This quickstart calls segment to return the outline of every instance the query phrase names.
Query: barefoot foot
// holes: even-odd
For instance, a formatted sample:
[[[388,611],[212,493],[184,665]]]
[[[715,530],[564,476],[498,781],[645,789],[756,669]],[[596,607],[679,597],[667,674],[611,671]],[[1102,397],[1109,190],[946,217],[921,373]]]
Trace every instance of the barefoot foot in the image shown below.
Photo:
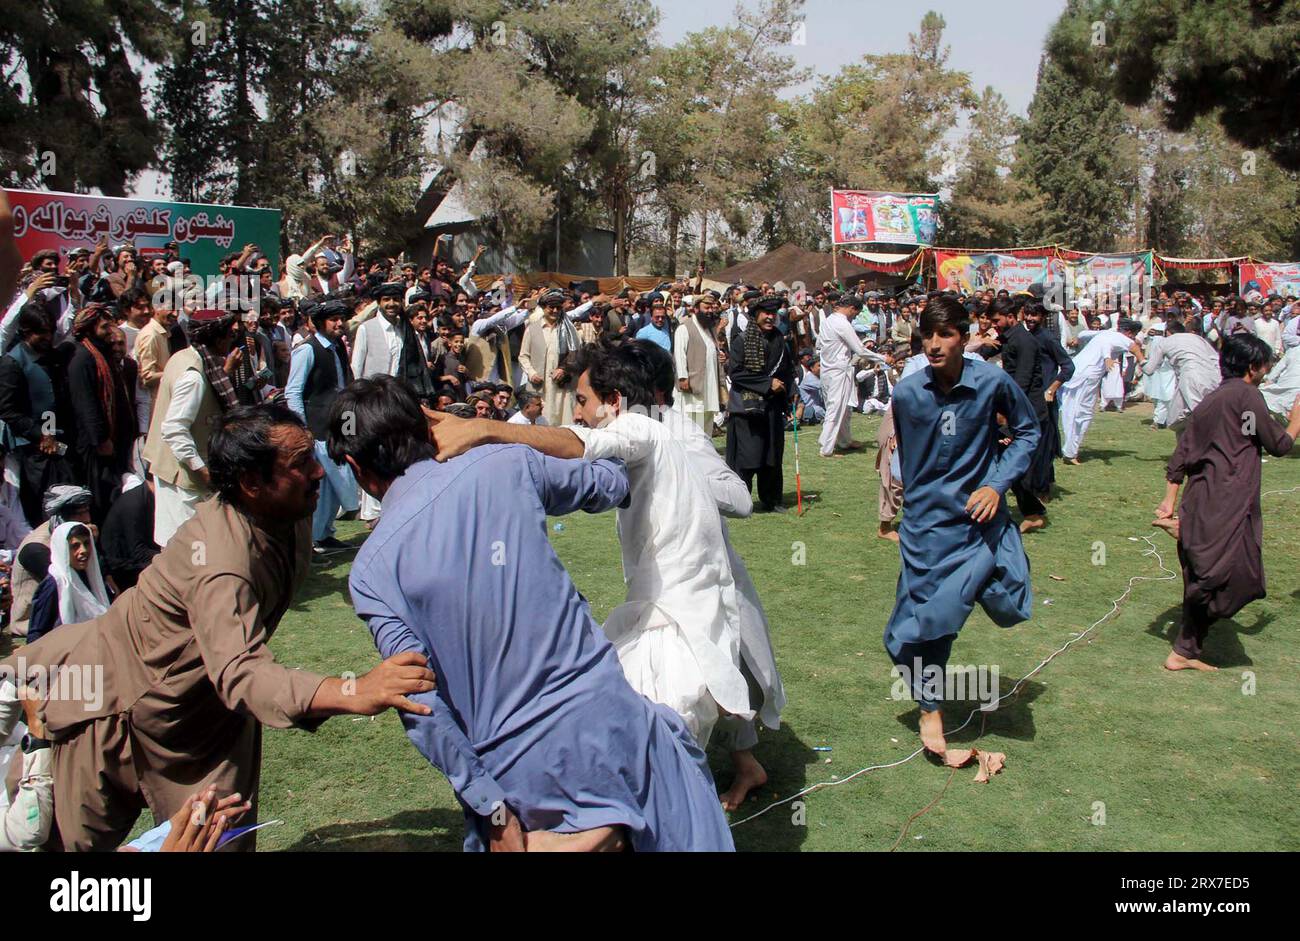
[[[943,756],[946,752],[946,740],[943,733],[942,713],[938,710],[930,711],[922,710],[920,714],[920,735],[923,746],[928,752]]]
[[[751,750],[747,750],[731,752],[735,773],[731,788],[720,797],[724,811],[734,811],[742,805],[751,791],[766,784],[768,777],[762,766],[754,757]]]
[[[1197,659],[1186,658],[1175,652],[1171,652],[1163,665],[1167,670],[1174,671],[1188,669],[1192,669],[1207,672],[1217,672],[1218,668]]]
[[[1025,517],[1019,527],[1019,531],[1023,534],[1043,528],[1047,525],[1044,516],[1040,514]]]
[[[1163,530],[1176,540],[1180,537],[1180,523],[1178,517],[1169,517],[1156,519],[1152,521],[1152,526]]]
[[[899,542],[899,535],[888,523],[882,523],[878,530],[877,537],[881,539],[889,540],[895,542]]]

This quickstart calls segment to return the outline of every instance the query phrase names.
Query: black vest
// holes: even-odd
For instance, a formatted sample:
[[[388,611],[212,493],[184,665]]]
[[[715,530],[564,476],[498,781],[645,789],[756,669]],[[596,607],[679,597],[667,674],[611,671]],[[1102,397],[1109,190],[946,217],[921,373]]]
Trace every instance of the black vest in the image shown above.
[[[307,376],[303,392],[303,400],[307,424],[316,440],[325,440],[327,436],[329,412],[340,389],[336,362],[341,365],[345,385],[352,381],[351,368],[340,341],[333,341],[329,348],[324,347],[314,334],[305,341],[313,346],[313,365]]]

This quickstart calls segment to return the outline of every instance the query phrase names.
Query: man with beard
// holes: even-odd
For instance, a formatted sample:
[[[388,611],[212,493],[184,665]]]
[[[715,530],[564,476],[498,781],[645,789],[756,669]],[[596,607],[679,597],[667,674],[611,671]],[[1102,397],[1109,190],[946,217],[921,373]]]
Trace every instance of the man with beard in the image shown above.
[[[112,305],[91,303],[78,312],[73,324],[73,334],[78,346],[68,366],[69,388],[75,426],[74,464],[93,495],[91,517],[96,524],[102,524],[115,497],[120,490],[122,474],[131,467],[133,443],[138,435],[138,425],[123,373],[112,352],[112,336],[115,328]]]
[[[563,368],[577,351],[580,346],[575,328],[561,312],[564,298],[563,291],[553,290],[543,295],[538,303],[543,315],[531,319],[526,326],[521,346],[519,361],[531,389],[542,394],[544,406],[543,413],[550,425],[567,425],[573,420],[573,392],[564,385],[567,379]]]
[[[764,512],[783,512],[783,478],[784,428],[794,380],[794,364],[788,347],[776,326],[776,315],[783,302],[776,296],[761,299],[751,308],[745,332],[733,335],[727,367],[731,382],[727,429],[726,464],[742,478],[749,490],[757,474],[759,499]]]
[[[155,542],[164,548],[178,528],[194,514],[197,504],[213,492],[206,460],[212,419],[238,404],[230,374],[243,353],[233,348],[236,314],[213,309],[195,310],[188,323],[190,346],[171,355],[161,380],[148,435],[142,454],[156,482]]]
[[[715,339],[718,325],[718,299],[711,291],[696,296],[693,312],[685,317],[676,330],[672,349],[677,379],[677,391],[674,397],[674,407],[691,418],[706,434],[712,436],[716,417],[721,407],[720,392],[719,357]]]
[[[211,438],[210,475],[219,499],[206,501],[127,592],[102,617],[61,627],[0,666],[0,670],[38,694],[40,717],[51,741],[56,817],[65,847],[75,851],[113,850],[121,843],[146,805],[156,821],[170,818],[192,794],[214,784],[222,794],[239,794],[256,805],[260,772],[262,727],[314,729],[330,715],[374,715],[390,707],[428,716],[430,709],[406,697],[434,689],[434,678],[421,655],[403,652],[350,682],[277,664],[267,644],[307,573],[310,523],[322,476],[310,435],[295,415],[278,404],[234,408],[222,415]],[[103,681],[84,687],[82,696],[59,695],[39,678],[95,669]]]

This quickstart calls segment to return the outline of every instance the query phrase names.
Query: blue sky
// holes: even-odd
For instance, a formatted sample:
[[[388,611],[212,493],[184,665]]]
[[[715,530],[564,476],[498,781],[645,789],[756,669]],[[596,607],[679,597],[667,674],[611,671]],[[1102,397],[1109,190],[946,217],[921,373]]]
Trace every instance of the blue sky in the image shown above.
[[[934,10],[946,19],[945,37],[951,51],[949,66],[969,73],[976,91],[990,84],[1003,95],[1014,112],[1024,115],[1034,91],[1039,58],[1046,34],[1065,7],[1065,0],[931,0],[919,3],[882,0],[807,0],[804,9],[806,45],[789,47],[798,64],[829,75],[869,54],[906,51],[909,33],[915,32],[925,11]],[[734,0],[655,0],[661,12],[660,39],[670,46],[691,32],[714,26],[725,26],[734,20]],[[743,0],[748,8],[756,9],[760,0]]]

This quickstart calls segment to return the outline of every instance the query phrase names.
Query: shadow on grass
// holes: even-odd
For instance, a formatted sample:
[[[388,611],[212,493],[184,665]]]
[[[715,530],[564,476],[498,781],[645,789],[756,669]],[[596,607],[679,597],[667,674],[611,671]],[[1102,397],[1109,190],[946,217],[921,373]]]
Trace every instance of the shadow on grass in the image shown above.
[[[1099,450],[1087,449],[1080,452],[1079,457],[1084,467],[1091,462],[1099,462],[1109,466],[1114,458],[1125,457],[1135,454],[1133,450]]]
[[[1024,683],[1016,694],[1001,702],[994,710],[982,714],[978,711],[983,704],[980,698],[948,699],[942,705],[947,741],[951,745],[963,745],[984,734],[992,733],[1009,738],[1024,741],[1033,741],[1037,736],[1031,705],[1046,689],[1043,684],[1030,680]],[[897,721],[908,729],[919,746],[919,706],[898,716]],[[1015,684],[1016,678],[999,676],[999,687],[992,699],[998,699],[1009,693]],[[953,731],[964,723],[964,727],[958,732]],[[975,716],[966,721],[973,711]]]
[[[351,561],[355,556],[354,552],[336,554],[337,563],[333,563],[329,566],[314,566],[308,577],[295,595],[291,610],[298,611],[306,611],[312,602],[323,597],[340,597],[350,602],[348,591],[348,579]]]
[[[286,848],[291,852],[374,851],[378,852],[417,851],[460,852],[463,846],[464,816],[459,810],[438,808],[421,811],[404,811],[382,820],[329,824],[304,834],[298,842]]]
[[[1248,628],[1234,619],[1220,620],[1211,625],[1203,646],[1204,659],[1207,663],[1224,668],[1254,665],[1253,661],[1246,651],[1240,639],[1242,635],[1251,636],[1259,634],[1276,619],[1273,614],[1264,613],[1257,616],[1253,624]],[[1181,605],[1171,607],[1156,617],[1146,630],[1149,635],[1165,640],[1171,647],[1178,634],[1182,620],[1182,610]]]
[[[777,731],[760,727],[759,742],[753,753],[768,773],[768,783],[752,792],[744,805],[730,816],[731,822],[740,821],[778,800],[789,797],[807,787],[809,766],[820,766],[823,755],[805,744],[787,722]],[[797,813],[792,804],[785,804],[732,831],[738,851],[798,851],[807,838],[808,827],[801,822],[795,822]],[[720,793],[729,788],[733,775],[730,754],[714,745],[708,752],[712,771]]]

